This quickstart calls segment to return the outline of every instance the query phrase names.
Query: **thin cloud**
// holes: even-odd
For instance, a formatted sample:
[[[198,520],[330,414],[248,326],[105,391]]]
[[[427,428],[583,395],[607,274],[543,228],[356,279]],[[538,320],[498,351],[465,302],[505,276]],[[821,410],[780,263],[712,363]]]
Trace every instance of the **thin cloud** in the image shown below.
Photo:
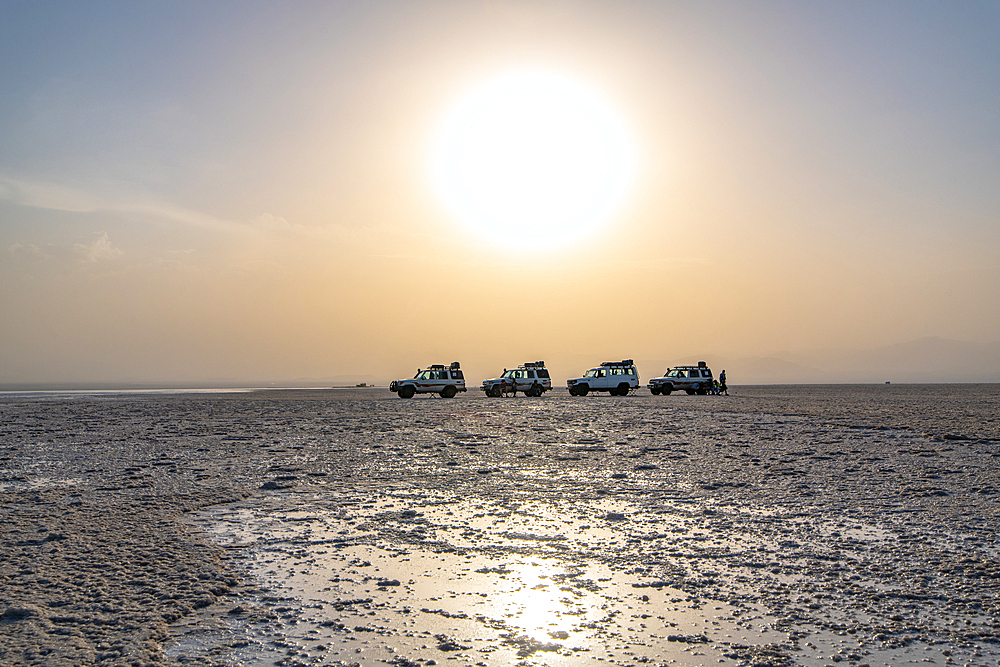
[[[98,209],[100,202],[99,198],[77,189],[53,184],[27,181],[0,176],[0,199],[10,201],[25,206],[71,212],[91,212]]]
[[[0,200],[6,200],[24,206],[53,210],[82,213],[105,212],[140,214],[178,222],[194,227],[219,231],[245,231],[247,226],[197,211],[177,206],[150,198],[142,197],[119,199],[99,195],[83,189],[51,183],[0,176]]]
[[[44,258],[48,256],[35,244],[30,243],[26,244],[18,243],[14,243],[8,247],[8,254],[13,257]]]
[[[99,237],[89,244],[84,244],[78,243],[74,245],[74,252],[88,262],[93,263],[113,259],[122,255],[122,251],[110,243],[107,231],[100,233]]]

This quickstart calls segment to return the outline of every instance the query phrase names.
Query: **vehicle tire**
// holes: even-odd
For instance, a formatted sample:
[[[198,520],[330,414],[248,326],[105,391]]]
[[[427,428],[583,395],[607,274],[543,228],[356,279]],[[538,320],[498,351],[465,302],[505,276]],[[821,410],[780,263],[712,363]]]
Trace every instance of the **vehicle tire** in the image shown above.
[[[487,396],[494,398],[500,398],[502,395],[502,391],[499,385],[493,385],[487,392]]]
[[[457,388],[453,386],[448,386],[440,391],[440,396],[447,399],[454,398],[457,393]]]
[[[415,388],[411,385],[404,385],[398,389],[398,396],[401,398],[408,399],[413,397],[415,393]]]
[[[617,389],[617,395],[623,397],[628,395],[630,387],[627,383],[620,383]]]
[[[652,395],[658,395],[660,394],[660,390],[659,388],[654,386],[655,387],[650,387],[650,391]]]
[[[660,393],[665,396],[666,396],[671,394],[673,390],[672,386],[670,387],[663,387],[660,389]]]
[[[590,390],[589,385],[587,384],[583,384],[581,385],[577,385],[577,396],[586,396]]]
[[[693,395],[695,394],[695,390],[691,388],[686,388],[685,391],[688,395]]]

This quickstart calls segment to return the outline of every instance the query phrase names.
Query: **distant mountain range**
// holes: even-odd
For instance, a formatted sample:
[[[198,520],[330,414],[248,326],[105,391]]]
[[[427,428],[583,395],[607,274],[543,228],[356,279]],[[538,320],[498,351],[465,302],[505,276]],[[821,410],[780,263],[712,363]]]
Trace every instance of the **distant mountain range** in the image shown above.
[[[1000,342],[978,343],[934,337],[927,337],[911,341],[867,350],[827,349],[799,353],[783,352],[765,357],[724,358],[708,354],[697,357],[708,362],[717,375],[724,367],[731,384],[864,383],[900,382],[905,383],[942,382],[1000,382]]]

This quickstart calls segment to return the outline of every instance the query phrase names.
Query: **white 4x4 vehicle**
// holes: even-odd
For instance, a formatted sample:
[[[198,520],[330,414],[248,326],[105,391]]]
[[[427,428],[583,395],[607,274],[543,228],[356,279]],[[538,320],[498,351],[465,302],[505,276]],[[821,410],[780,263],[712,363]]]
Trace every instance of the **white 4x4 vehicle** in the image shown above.
[[[648,386],[653,395],[667,395],[676,390],[684,390],[689,395],[693,394],[706,395],[712,386],[714,380],[712,372],[704,361],[700,361],[697,366],[677,366],[668,370],[662,377],[654,378],[649,381]]]
[[[639,375],[632,359],[628,359],[620,362],[604,362],[600,366],[592,368],[585,373],[583,377],[570,379],[566,383],[571,395],[578,396],[583,396],[592,391],[607,391],[613,396],[624,396],[639,386]]]
[[[515,395],[519,391],[530,397],[542,396],[545,391],[551,390],[551,379],[543,361],[525,363],[516,369],[510,370],[505,369],[500,377],[483,381],[481,389],[490,397],[498,397],[508,394]]]
[[[450,366],[438,365],[432,365],[426,370],[418,370],[415,376],[411,379],[400,380],[391,382],[389,386],[389,390],[397,393],[400,398],[411,398],[417,393],[437,393],[443,398],[453,398],[459,391],[463,392],[467,391],[463,372],[460,368],[459,362],[452,362]]]

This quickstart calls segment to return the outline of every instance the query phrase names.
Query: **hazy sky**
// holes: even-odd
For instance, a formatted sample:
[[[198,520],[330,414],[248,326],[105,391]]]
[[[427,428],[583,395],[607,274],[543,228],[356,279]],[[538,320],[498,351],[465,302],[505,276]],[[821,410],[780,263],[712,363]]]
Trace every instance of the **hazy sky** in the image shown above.
[[[932,336],[982,342],[1000,341],[1000,5],[996,2],[218,2],[0,2],[0,382],[266,380],[358,374],[408,377],[417,366],[461,360],[474,380],[526,360],[545,359],[564,375],[587,363],[626,357],[686,362],[711,354],[737,358],[824,348],[868,348]],[[470,92],[512,73],[541,71],[587,89],[616,120],[633,156],[624,192],[592,233],[542,247],[504,245],[468,224],[443,198],[433,167],[444,123]]]

